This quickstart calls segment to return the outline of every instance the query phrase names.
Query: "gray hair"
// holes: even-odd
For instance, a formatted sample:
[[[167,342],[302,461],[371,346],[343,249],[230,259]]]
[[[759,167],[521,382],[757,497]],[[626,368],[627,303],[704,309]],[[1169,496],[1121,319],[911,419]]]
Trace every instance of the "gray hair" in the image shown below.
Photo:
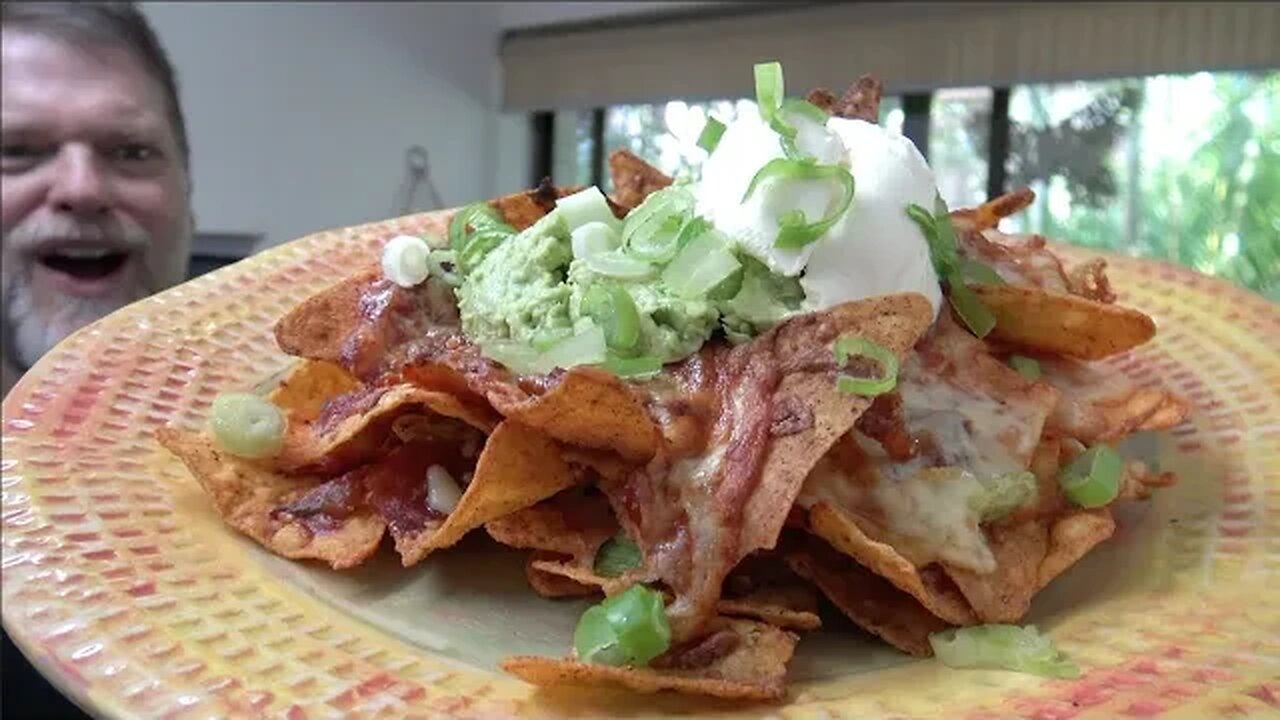
[[[131,2],[6,2],[0,5],[0,27],[27,30],[70,41],[88,42],[119,48],[130,52],[140,63],[149,76],[162,87],[166,107],[166,113],[179,147],[183,165],[189,172],[190,152],[175,73],[166,53],[145,15]]]

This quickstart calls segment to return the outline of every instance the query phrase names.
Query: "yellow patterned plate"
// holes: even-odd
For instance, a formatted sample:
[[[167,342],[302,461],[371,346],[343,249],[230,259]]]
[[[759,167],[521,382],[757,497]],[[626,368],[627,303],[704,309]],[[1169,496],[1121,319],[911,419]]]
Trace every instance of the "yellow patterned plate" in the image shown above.
[[[753,707],[679,697],[536,690],[495,669],[505,653],[565,653],[581,603],[541,600],[525,586],[520,553],[503,551],[478,536],[407,571],[387,552],[366,567],[343,573],[275,558],[222,525],[187,472],[150,439],[162,424],[196,425],[218,391],[255,386],[288,366],[271,337],[273,321],[299,300],[370,260],[386,237],[439,223],[440,216],[427,214],[318,234],[278,247],[124,309],[66,340],[28,373],[3,403],[3,620],[16,642],[63,691],[101,716],[115,718],[435,718],[692,716],[795,718],[923,718],[1065,720],[1072,718],[1280,717],[1280,308],[1252,294],[1169,265],[1110,257],[1121,301],[1145,309],[1160,323],[1157,340],[1113,365],[1141,383],[1163,383],[1194,401],[1194,419],[1171,432],[1135,438],[1139,448],[1182,476],[1180,484],[1120,513],[1117,534],[1038,596],[1031,617],[1086,669],[1080,680],[1060,681],[996,671],[951,671],[932,661],[913,661],[853,630],[812,634],[800,643],[785,705]]]

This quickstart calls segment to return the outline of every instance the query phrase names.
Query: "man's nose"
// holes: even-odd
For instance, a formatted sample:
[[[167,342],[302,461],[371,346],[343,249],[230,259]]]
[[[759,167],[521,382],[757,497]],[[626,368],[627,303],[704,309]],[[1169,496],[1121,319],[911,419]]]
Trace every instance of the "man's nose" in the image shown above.
[[[111,190],[108,169],[103,166],[103,161],[92,148],[81,146],[63,147],[55,167],[55,175],[49,194],[49,201],[56,210],[82,216],[91,216],[105,214],[111,205],[110,194]]]

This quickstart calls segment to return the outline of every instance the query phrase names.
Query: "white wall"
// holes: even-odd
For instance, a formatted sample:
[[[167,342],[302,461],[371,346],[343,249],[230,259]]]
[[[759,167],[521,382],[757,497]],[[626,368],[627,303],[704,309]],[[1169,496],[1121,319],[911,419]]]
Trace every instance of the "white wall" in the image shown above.
[[[431,174],[447,207],[524,189],[530,183],[531,133],[527,114],[500,111],[501,73],[498,50],[502,30],[610,16],[636,15],[710,4],[706,2],[380,3],[231,3],[143,2],[143,6],[177,69],[192,148],[198,230],[204,233],[261,233],[267,246],[318,231],[396,215],[398,192],[406,176],[404,152],[412,144],[422,144],[430,154]],[[429,209],[430,194],[420,187],[412,210]]]
[[[389,217],[405,174],[404,151],[414,143],[429,151],[432,175],[446,206],[462,205],[527,183],[528,141],[520,136],[527,123],[523,116],[503,117],[497,110],[499,5],[368,3],[143,3],[177,70],[192,148],[197,222],[201,232],[263,232],[267,245],[282,242],[319,230]],[[424,188],[415,196],[416,209],[427,209],[431,198]]]

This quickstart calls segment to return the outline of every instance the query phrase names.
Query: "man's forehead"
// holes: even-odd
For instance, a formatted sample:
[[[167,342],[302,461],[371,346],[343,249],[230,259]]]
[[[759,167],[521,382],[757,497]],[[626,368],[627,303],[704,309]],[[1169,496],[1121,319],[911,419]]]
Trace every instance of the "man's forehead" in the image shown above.
[[[2,79],[4,100],[2,113],[6,127],[33,119],[30,114],[54,113],[63,118],[74,117],[76,108],[83,108],[90,115],[132,123],[164,122],[164,100],[162,91],[132,54],[123,49],[94,43],[77,43],[40,32],[23,29],[5,28],[0,34],[0,75]]]

